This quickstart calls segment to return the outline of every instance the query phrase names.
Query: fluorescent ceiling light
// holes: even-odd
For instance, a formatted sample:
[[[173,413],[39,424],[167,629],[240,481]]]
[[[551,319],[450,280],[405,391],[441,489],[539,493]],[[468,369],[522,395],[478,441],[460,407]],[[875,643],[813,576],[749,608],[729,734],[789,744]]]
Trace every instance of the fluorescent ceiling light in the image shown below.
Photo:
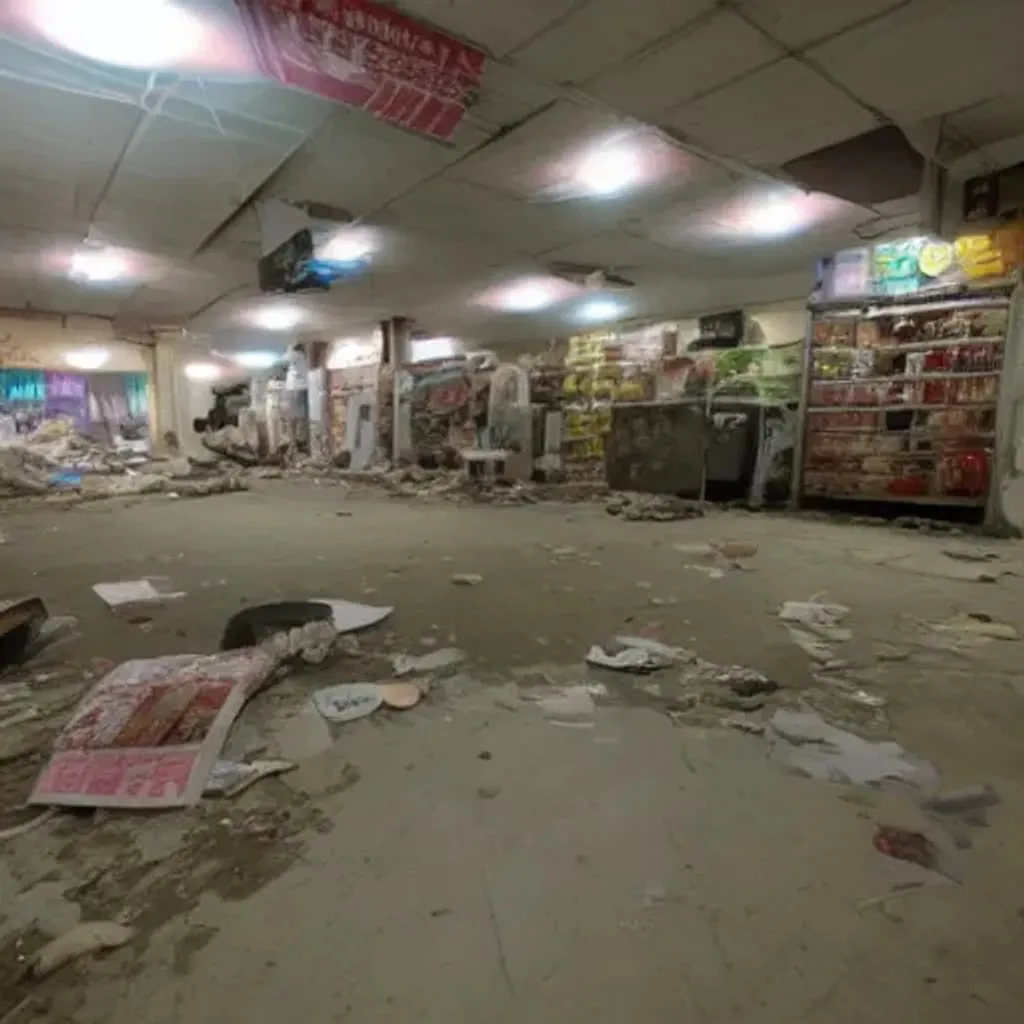
[[[807,218],[795,201],[773,200],[752,210],[747,218],[746,228],[751,234],[761,237],[781,237],[794,231],[803,226]]]
[[[125,259],[112,250],[87,248],[74,253],[71,260],[70,276],[97,283],[114,281],[126,276],[128,269]]]
[[[102,63],[149,70],[175,66],[196,53],[203,46],[204,26],[195,16],[170,0],[34,0],[34,21],[45,36],[60,47]]]
[[[302,311],[296,307],[288,306],[275,306],[256,310],[251,317],[252,322],[257,326],[267,330],[276,331],[289,331],[298,326],[304,318]]]
[[[577,184],[590,195],[599,196],[610,196],[621,192],[638,182],[641,176],[641,166],[637,154],[631,150],[619,147],[606,147],[593,152],[583,159],[576,171]]]
[[[577,311],[578,318],[588,322],[594,323],[612,320],[619,316],[623,311],[622,305],[611,299],[593,299],[583,304]]]
[[[108,349],[100,347],[88,347],[70,351],[64,355],[64,362],[72,368],[87,371],[97,370],[106,364],[110,358],[110,353]]]
[[[525,282],[514,286],[507,292],[502,303],[505,309],[511,312],[528,312],[542,309],[552,304],[556,298],[553,289],[542,282]]]
[[[327,240],[317,254],[317,259],[343,263],[354,263],[363,261],[369,258],[372,253],[372,247],[368,239],[359,233],[347,232],[340,232]]]
[[[211,381],[219,378],[221,374],[221,370],[216,364],[207,362],[194,362],[187,364],[184,368],[185,375],[189,380],[196,381]]]
[[[236,364],[244,368],[259,369],[264,369],[272,367],[283,361],[283,356],[273,352],[254,351],[238,353],[231,357]]]

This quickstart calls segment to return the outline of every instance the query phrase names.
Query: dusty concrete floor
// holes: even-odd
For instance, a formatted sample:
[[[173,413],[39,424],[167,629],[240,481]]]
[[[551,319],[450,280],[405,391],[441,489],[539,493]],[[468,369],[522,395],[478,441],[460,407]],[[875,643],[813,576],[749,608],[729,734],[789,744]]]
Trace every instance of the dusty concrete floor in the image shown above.
[[[367,656],[286,681],[247,707],[235,740],[299,758],[298,770],[228,801],[157,815],[61,815],[40,830],[5,843],[0,872],[0,1013],[29,998],[8,1024],[38,1019],[94,1024],[320,1021],[527,1022],[873,1022],[883,1019],[1020,1021],[1024,996],[1018,961],[1024,930],[1024,771],[1019,642],[937,646],[916,621],[981,610],[1024,628],[1021,576],[986,585],[928,575],[955,540],[741,513],[668,524],[619,522],[594,505],[500,509],[406,504],[305,483],[265,483],[252,493],[203,500],[6,513],[0,567],[3,593],[39,592],[54,612],[79,616],[83,637],[52,652],[34,672],[79,673],[92,657],[113,659],[215,649],[226,618],[243,605],[289,597],[334,596],[396,605],[391,623],[361,640]],[[938,766],[948,784],[992,783],[1004,798],[963,856],[963,884],[954,884],[874,852],[872,826],[915,814],[892,795],[802,779],[767,761],[763,740],[722,729],[680,726],[656,708],[613,700],[599,705],[593,730],[553,727],[515,688],[536,665],[577,669],[588,645],[659,619],[664,640],[693,647],[708,660],[751,665],[812,700],[820,689],[775,614],[780,603],[821,593],[850,607],[855,640],[844,649],[874,691],[887,697],[892,738]],[[412,711],[328,729],[300,709],[316,686],[382,674],[374,653],[424,650],[421,639],[451,637],[472,656],[469,668]],[[99,960],[79,963],[37,986],[13,985],[17,939],[55,934],[79,920],[119,915],[143,929],[138,941]],[[149,632],[115,619],[89,590],[92,582],[166,574],[189,595],[159,612]],[[671,546],[725,537],[754,540],[761,549],[748,570],[710,579]],[[862,908],[861,902],[925,876],[930,885],[890,904]],[[481,573],[480,587],[453,587],[452,572]],[[6,766],[8,786],[23,781]]]

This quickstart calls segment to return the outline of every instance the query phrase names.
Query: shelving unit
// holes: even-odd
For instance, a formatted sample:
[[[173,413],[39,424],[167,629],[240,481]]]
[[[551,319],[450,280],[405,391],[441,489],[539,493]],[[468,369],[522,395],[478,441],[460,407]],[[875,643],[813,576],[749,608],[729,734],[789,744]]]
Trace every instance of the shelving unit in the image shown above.
[[[986,291],[985,297],[967,296],[928,302],[904,302],[859,309],[832,306],[815,311],[811,329],[803,447],[801,492],[804,497],[985,507],[993,465],[997,407],[1009,308],[1008,294]]]

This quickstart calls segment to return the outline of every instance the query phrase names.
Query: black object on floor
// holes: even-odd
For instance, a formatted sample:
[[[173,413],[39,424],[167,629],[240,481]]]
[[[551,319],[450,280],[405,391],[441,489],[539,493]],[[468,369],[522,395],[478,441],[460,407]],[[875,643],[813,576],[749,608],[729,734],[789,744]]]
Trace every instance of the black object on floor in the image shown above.
[[[258,645],[273,635],[302,627],[312,622],[329,621],[334,617],[330,606],[321,602],[289,601],[268,604],[245,609],[233,616],[226,624],[221,642],[221,650],[234,650]]]

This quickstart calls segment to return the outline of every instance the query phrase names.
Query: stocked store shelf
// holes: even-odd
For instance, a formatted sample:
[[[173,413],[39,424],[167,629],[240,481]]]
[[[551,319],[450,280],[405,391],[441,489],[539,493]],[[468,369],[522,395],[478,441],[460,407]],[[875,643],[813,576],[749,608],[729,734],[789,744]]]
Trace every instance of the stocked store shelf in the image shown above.
[[[985,506],[992,466],[996,414],[1008,312],[1006,299],[963,300],[857,312],[819,311],[813,321],[806,414],[802,492],[810,497]]]

